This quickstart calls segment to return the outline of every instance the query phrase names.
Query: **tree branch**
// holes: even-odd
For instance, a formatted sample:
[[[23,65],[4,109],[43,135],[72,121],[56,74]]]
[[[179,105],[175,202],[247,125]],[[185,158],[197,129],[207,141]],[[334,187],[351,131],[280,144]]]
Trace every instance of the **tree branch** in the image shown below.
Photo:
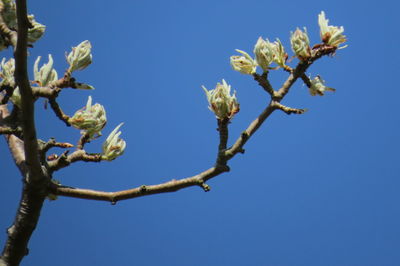
[[[70,117],[63,112],[57,102],[55,98],[50,98],[49,101],[49,103],[52,109],[58,118],[66,124],[66,126],[70,127],[72,125],[69,123],[69,119]]]
[[[272,106],[276,108],[277,109],[281,110],[287,114],[289,115],[292,114],[302,114],[306,112],[308,110],[306,109],[302,109],[292,108],[284,105],[278,102],[274,101],[272,102]]]
[[[52,194],[63,196],[85,199],[108,201],[114,204],[118,201],[130,199],[149,195],[173,192],[192,186],[199,186],[208,191],[210,188],[204,183],[208,180],[230,169],[226,166],[221,166],[219,167],[213,167],[197,175],[179,180],[172,180],[168,182],[156,185],[145,185],[127,190],[112,192],[107,192],[85,189],[69,187],[53,184],[51,191]]]
[[[18,38],[17,44],[14,56],[15,56],[15,81],[20,90],[21,96],[22,126],[24,134],[24,145],[27,163],[30,169],[30,176],[34,181],[38,181],[43,178],[43,174],[38,156],[38,149],[35,126],[34,115],[34,97],[29,82],[27,70],[27,34],[29,23],[27,16],[26,2],[23,0],[17,0]]]
[[[274,95],[274,90],[268,79],[268,72],[265,72],[261,75],[260,75],[256,73],[253,74],[254,80],[256,80],[261,87],[272,96]]]
[[[8,237],[1,256],[0,261],[0,265],[18,265],[22,259],[28,252],[28,243],[31,236],[36,227],[40,214],[43,203],[48,192],[48,185],[50,182],[50,178],[44,174],[39,158],[34,119],[34,97],[29,82],[27,71],[27,32],[30,24],[27,17],[27,9],[25,0],[16,0],[18,28],[17,43],[14,54],[16,67],[15,70],[15,80],[20,89],[22,106],[21,110],[22,114],[21,119],[24,139],[23,140],[23,150],[19,145],[17,149],[24,151],[24,157],[16,151],[12,151],[17,164],[26,167],[19,167],[24,176],[22,196],[13,225],[7,231]],[[14,141],[16,145],[21,144],[14,138],[9,139],[10,150],[14,148],[10,145],[10,141]],[[14,156],[18,154],[17,158]]]

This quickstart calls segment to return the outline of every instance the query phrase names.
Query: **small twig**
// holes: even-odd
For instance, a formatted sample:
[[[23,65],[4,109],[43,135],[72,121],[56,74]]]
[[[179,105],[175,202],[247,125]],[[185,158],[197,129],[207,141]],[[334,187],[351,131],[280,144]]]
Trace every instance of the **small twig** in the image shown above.
[[[22,133],[22,129],[19,127],[14,128],[8,127],[0,126],[0,134],[9,134],[20,135]]]
[[[302,114],[306,112],[308,110],[306,109],[298,109],[289,107],[281,104],[281,103],[274,101],[272,102],[272,106],[276,108],[277,109],[281,110],[287,114],[289,115],[292,114]]]
[[[254,80],[256,80],[261,87],[272,96],[274,95],[274,90],[268,79],[268,73],[267,71],[260,75],[256,73],[253,74]]]
[[[69,148],[74,147],[74,145],[66,142],[55,142],[57,141],[53,138],[51,138],[51,139],[44,143],[41,147],[41,151],[45,153],[49,150],[54,147],[65,148]]]
[[[54,88],[50,87],[32,87],[32,90],[35,97],[41,97],[49,99],[57,98],[61,90],[61,88],[57,87]]]
[[[301,75],[301,78],[308,88],[312,87],[311,86],[311,82],[309,77],[304,73]]]
[[[50,98],[49,101],[51,107],[55,113],[58,118],[65,123],[68,127],[72,125],[69,123],[69,119],[70,117],[64,114],[57,102],[55,98]]]
[[[78,150],[82,150],[83,149],[85,144],[90,142],[90,135],[86,132],[83,134],[82,134],[77,144],[77,148]]]
[[[226,119],[217,119],[219,136],[220,141],[219,142],[217,157],[216,164],[219,165],[226,165],[227,161],[224,155],[224,151],[226,150],[227,146],[228,138],[229,134],[228,127],[229,122],[229,118],[224,118]]]
[[[68,155],[69,151],[66,151],[57,158],[48,162],[49,167],[48,165],[50,171],[53,172],[61,169],[66,167],[75,162],[81,161],[88,162],[98,162],[102,161],[102,159],[101,154],[89,154],[84,150],[78,150],[72,153],[73,154]]]

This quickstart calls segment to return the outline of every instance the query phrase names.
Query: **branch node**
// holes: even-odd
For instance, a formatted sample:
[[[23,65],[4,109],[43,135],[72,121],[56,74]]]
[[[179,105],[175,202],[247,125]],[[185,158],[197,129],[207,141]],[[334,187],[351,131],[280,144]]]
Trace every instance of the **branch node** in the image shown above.
[[[200,186],[203,188],[204,192],[207,192],[211,190],[211,187],[203,181],[201,181]]]
[[[139,189],[141,193],[143,193],[147,191],[147,186],[145,185],[141,185]]]

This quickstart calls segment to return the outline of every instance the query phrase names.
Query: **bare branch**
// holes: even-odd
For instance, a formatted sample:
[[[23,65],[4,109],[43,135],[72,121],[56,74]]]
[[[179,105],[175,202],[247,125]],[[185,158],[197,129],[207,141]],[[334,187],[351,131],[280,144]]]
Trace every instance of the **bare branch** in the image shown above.
[[[20,90],[21,96],[22,126],[24,134],[24,144],[27,163],[30,168],[30,177],[37,181],[43,177],[43,173],[41,167],[38,156],[38,146],[37,142],[34,118],[34,97],[29,82],[27,70],[27,31],[30,24],[27,17],[26,2],[22,0],[17,1],[18,35],[18,40],[15,52],[15,81]]]
[[[18,127],[17,128],[13,128],[9,127],[0,126],[0,134],[20,134],[22,133],[22,129]]]
[[[81,149],[76,151],[69,155],[68,156],[69,151],[65,152],[56,159],[48,162],[48,167],[49,171],[53,172],[59,170],[68,166],[72,163],[79,161],[90,162],[98,162],[102,161],[101,154],[89,154],[84,150]]]
[[[49,101],[51,107],[54,112],[59,119],[65,123],[68,127],[72,125],[69,123],[69,119],[70,117],[63,112],[57,102],[55,98],[50,98]]]
[[[298,109],[289,107],[282,104],[278,102],[274,101],[272,101],[271,105],[277,109],[281,110],[287,114],[289,115],[292,114],[302,114],[306,112],[308,110],[306,109]]]
[[[268,72],[265,72],[261,75],[260,75],[256,73],[253,74],[254,80],[256,80],[261,87],[272,96],[274,95],[274,90],[268,79]]]
[[[168,182],[156,185],[145,185],[127,190],[112,192],[106,192],[93,190],[68,187],[54,184],[51,190],[51,193],[56,195],[85,199],[108,201],[114,204],[118,201],[156,194],[174,192],[192,186],[200,186],[207,192],[210,188],[204,183],[208,180],[224,172],[228,172],[230,167],[224,166],[219,167],[213,167],[195,176],[177,180],[172,180]]]
[[[27,31],[30,24],[27,17],[26,0],[16,0],[18,28],[17,43],[14,55],[15,57],[15,80],[20,89],[22,105],[21,111],[23,115],[21,119],[24,139],[23,142],[23,147],[17,146],[18,151],[12,151],[17,164],[26,166],[20,169],[24,176],[24,186],[21,199],[13,225],[7,230],[8,236],[0,260],[0,264],[9,265],[18,265],[22,259],[28,252],[28,243],[31,236],[36,227],[44,200],[48,193],[47,188],[50,179],[44,175],[39,158],[34,119],[34,97],[29,82],[27,71]],[[8,146],[22,144],[10,135]],[[24,151],[24,157],[17,152],[22,150]],[[15,142],[10,145],[10,140]],[[15,155],[19,156],[16,159]]]

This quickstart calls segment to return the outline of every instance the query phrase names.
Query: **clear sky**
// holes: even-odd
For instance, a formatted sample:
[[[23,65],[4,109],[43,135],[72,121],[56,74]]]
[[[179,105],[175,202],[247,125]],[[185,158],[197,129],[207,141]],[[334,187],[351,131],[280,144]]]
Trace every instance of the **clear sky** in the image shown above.
[[[211,89],[224,78],[236,90],[241,109],[230,126],[231,143],[263,109],[268,102],[267,96],[251,77],[232,71],[228,59],[238,49],[251,52],[259,35],[272,40],[279,36],[288,51],[290,31],[306,26],[312,43],[319,43],[318,13],[324,9],[332,25],[343,26],[348,37],[348,48],[338,51],[335,57],[320,59],[307,72],[313,75],[320,74],[337,92],[313,98],[301,82],[296,83],[284,103],[292,107],[308,108],[309,112],[300,116],[274,113],[246,146],[246,154],[235,157],[230,163],[231,171],[210,181],[211,191],[207,193],[196,187],[175,193],[151,196],[119,202],[114,206],[108,203],[67,198],[45,203],[39,224],[30,242],[30,252],[21,265],[63,265],[218,266],[301,266],[327,265],[338,266],[400,266],[400,197],[399,124],[398,106],[399,96],[399,30],[397,1],[231,1],[98,1],[90,0],[51,1],[28,1],[29,8],[39,21],[47,26],[46,34],[31,51],[30,66],[38,55],[53,54],[59,76],[67,67],[63,54],[83,40],[90,40],[93,46],[93,64],[84,71],[77,73],[76,79],[96,86],[96,91],[63,90],[59,102],[69,115],[85,105],[88,95],[105,106],[109,123],[103,132],[107,135],[118,123],[124,122],[122,137],[128,142],[125,155],[110,163],[92,164],[78,163],[55,174],[54,178],[66,185],[109,191],[126,189],[144,184],[154,184],[194,175],[213,165],[218,143],[215,118],[209,110],[201,85]],[[5,143],[1,140],[0,242],[2,246],[6,238],[5,229],[12,223],[21,191],[21,178],[9,155]],[[39,101],[37,105],[37,131],[41,138],[76,143],[80,131],[66,127]],[[273,86],[278,89],[287,75],[281,71],[270,73]],[[88,145],[88,152],[100,152],[102,139]]]

